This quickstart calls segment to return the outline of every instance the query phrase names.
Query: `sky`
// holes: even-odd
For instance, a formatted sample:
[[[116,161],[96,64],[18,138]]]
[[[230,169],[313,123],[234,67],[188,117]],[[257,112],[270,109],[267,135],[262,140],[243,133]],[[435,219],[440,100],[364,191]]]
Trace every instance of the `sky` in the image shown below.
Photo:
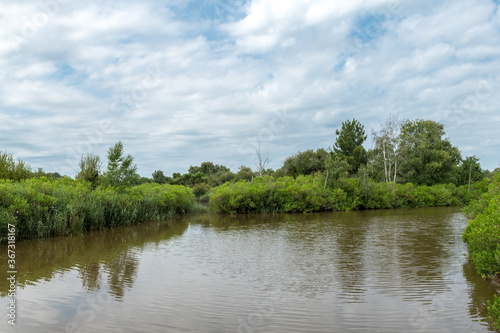
[[[403,119],[430,119],[444,124],[447,138],[466,156],[477,155],[483,168],[492,170],[500,166],[500,16],[498,0],[407,1],[363,0],[214,0],[199,1],[179,0],[110,0],[106,1],[46,0],[0,0],[0,151],[11,153],[34,167],[74,177],[78,171],[81,154],[89,152],[99,155],[106,165],[106,150],[121,139],[126,153],[133,156],[141,176],[150,177],[154,170],[162,170],[167,175],[186,172],[190,166],[209,161],[227,166],[235,173],[242,164],[256,169],[256,147],[269,159],[271,168],[278,169],[289,155],[309,149],[331,148],[343,121],[355,118],[363,124],[367,135],[366,148],[371,148],[371,133],[393,113]]]

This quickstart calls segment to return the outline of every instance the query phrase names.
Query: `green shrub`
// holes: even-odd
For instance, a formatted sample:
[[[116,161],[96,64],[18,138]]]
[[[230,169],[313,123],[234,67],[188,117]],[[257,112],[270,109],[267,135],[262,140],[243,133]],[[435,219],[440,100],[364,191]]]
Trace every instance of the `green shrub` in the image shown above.
[[[463,239],[468,245],[471,261],[475,266],[478,273],[484,277],[500,276],[500,173],[496,173],[487,188],[488,192],[481,195],[478,199],[473,201],[466,207],[463,210],[469,218],[471,218],[463,234]],[[500,299],[496,295],[493,304],[488,303],[488,310],[490,320],[496,328],[500,329]],[[474,190],[477,194],[483,192],[485,180],[476,186]]]
[[[494,295],[494,302],[490,304],[490,301],[487,302],[488,306],[489,319],[492,323],[495,328],[499,330],[500,330],[500,298],[496,295]]]
[[[0,230],[5,231],[9,223],[16,225],[17,239],[54,236],[81,233],[87,231],[154,220],[159,220],[188,212],[194,206],[194,195],[191,189],[181,186],[174,185],[144,184],[133,187],[116,189],[111,187],[98,187],[93,191],[89,182],[66,179],[53,180],[43,177],[24,180],[17,182],[0,179]],[[2,232],[0,242],[5,241],[6,232]]]
[[[300,176],[296,178],[288,177],[275,178],[268,176],[254,178],[251,182],[244,180],[231,183],[226,183],[211,190],[209,204],[212,211],[231,214],[240,213],[285,212],[306,212],[330,210],[385,209],[390,208],[446,206],[459,205],[463,203],[461,199],[456,197],[458,189],[455,185],[414,186],[410,183],[404,185],[389,183],[377,183],[370,179],[352,178],[344,178],[337,181],[338,188],[325,187],[325,178],[321,175]]]

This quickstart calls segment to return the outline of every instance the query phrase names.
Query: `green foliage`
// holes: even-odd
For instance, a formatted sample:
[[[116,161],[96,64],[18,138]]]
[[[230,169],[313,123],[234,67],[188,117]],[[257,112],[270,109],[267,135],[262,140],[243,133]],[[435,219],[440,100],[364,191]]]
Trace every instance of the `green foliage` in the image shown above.
[[[367,163],[367,154],[365,149],[362,145],[367,138],[365,134],[364,126],[355,119],[351,121],[348,120],[342,123],[341,130],[336,130],[336,134],[338,136],[333,147],[335,154],[344,159],[351,167],[351,172],[356,173],[360,166]]]
[[[114,146],[109,148],[108,153],[108,160],[107,171],[104,175],[105,183],[112,186],[130,186],[136,184],[139,180],[139,176],[137,173],[137,166],[133,164],[134,158],[130,155],[124,156],[124,149],[123,144],[120,140]]]
[[[206,183],[199,183],[201,184],[196,184],[193,188],[193,192],[196,198],[199,200],[203,197],[204,197],[204,200],[207,200],[208,198],[203,196],[206,194],[209,192],[211,187]]]
[[[226,182],[231,181],[235,178],[235,174],[230,171],[230,169],[222,165],[217,165],[211,162],[204,162],[199,166],[191,166],[187,174],[174,173],[169,181],[169,183],[178,185],[182,185],[192,187],[196,186],[198,184],[207,184],[212,187],[220,185]]]
[[[217,165],[212,162],[202,162],[200,166],[191,166],[188,171],[191,174],[195,174],[199,172],[205,176],[209,176],[215,174],[219,172],[230,172],[229,168],[226,167],[222,165]]]
[[[431,185],[447,183],[456,183],[454,171],[461,158],[459,150],[451,144],[449,140],[445,137],[444,125],[430,120],[418,120],[408,120],[402,125],[401,132],[401,138],[400,155],[402,159],[400,170],[402,181],[409,182],[419,185]]]
[[[355,178],[349,178],[341,177],[336,183],[336,187],[325,186],[325,174],[304,176],[272,178],[268,176],[256,178],[250,182],[243,180],[213,188],[210,192],[210,207],[212,211],[231,214],[238,213],[283,212],[305,212],[331,210],[383,209],[390,208],[413,207],[453,206],[468,203],[459,195],[464,191],[464,187],[457,187],[453,184],[430,186],[416,186],[409,184],[378,183],[368,178],[359,177]]]
[[[379,132],[372,130],[372,143],[374,147],[368,151],[369,164],[371,165],[371,173],[373,178],[378,181],[392,182],[397,183],[398,168],[400,164],[400,156],[399,147],[401,142],[401,138],[400,134],[402,123],[399,119],[398,115],[390,115],[386,120],[385,124],[381,124],[381,128]]]
[[[30,178],[33,174],[29,165],[22,161],[21,160],[15,161],[12,154],[9,154],[5,152],[0,152],[0,179],[7,179],[18,180]]]
[[[492,275],[500,273],[500,173],[497,173],[488,187],[488,192],[483,194],[480,198],[464,209],[464,211],[472,220],[469,221],[468,225],[463,234],[463,239],[468,245],[471,261],[474,263],[479,274],[484,275]]]
[[[165,184],[167,181],[167,177],[164,175],[163,171],[159,170],[155,170],[152,174],[152,175],[153,182],[160,184]]]
[[[229,213],[247,213],[270,212],[303,212],[325,210],[331,208],[329,199],[329,191],[323,187],[322,180],[312,176],[300,176],[295,179],[291,177],[285,177],[276,179],[270,176],[256,177],[251,183],[245,180],[240,180],[234,183],[226,183],[213,189],[210,193],[210,206],[213,211]]]
[[[478,274],[484,276],[500,278],[500,171],[499,169],[494,175],[487,188],[487,192],[482,194],[479,198],[471,202],[471,204],[463,209],[464,213],[471,219],[463,234],[463,239],[468,245],[471,262],[475,265]],[[495,295],[493,303],[488,302],[489,319],[496,328],[500,330],[500,298]],[[490,180],[484,179],[473,186],[477,192],[484,191],[485,184]]]
[[[468,185],[470,180],[470,183],[474,183],[483,179],[484,177],[484,173],[479,163],[479,159],[475,156],[469,156],[461,162],[461,163],[457,168],[457,175],[456,177],[458,185]]]
[[[494,302],[490,304],[490,301],[487,302],[488,306],[489,319],[497,330],[500,330],[500,298],[496,295],[494,295]]]
[[[82,155],[80,163],[80,171],[75,178],[78,180],[82,180],[90,182],[92,184],[92,188],[94,188],[99,184],[99,179],[100,171],[102,167],[102,163],[99,156],[89,153],[85,154],[87,155]]]
[[[255,174],[250,167],[242,166],[241,167],[240,165],[239,170],[235,175],[235,181],[243,179],[244,180],[251,181],[255,176]]]
[[[282,168],[283,172],[282,175],[287,176],[296,177],[300,175],[308,175],[313,174],[317,172],[323,172],[325,169],[325,163],[330,154],[324,149],[320,148],[315,151],[313,150],[308,150],[303,152],[299,152],[291,156],[286,159]]]
[[[331,188],[338,187],[341,179],[347,178],[349,173],[350,167],[346,160],[336,155],[330,154],[327,158],[325,162],[325,185]]]
[[[142,222],[160,220],[188,212],[194,206],[194,195],[190,189],[182,186],[151,184],[145,184],[138,186],[118,189],[110,187],[98,187],[92,192],[91,183],[84,181],[77,181],[67,178],[54,180],[42,177],[18,181],[0,180],[0,236],[0,242],[5,240],[8,223],[16,224],[17,239],[55,236],[79,233],[91,230],[97,230],[109,227],[133,224]]]

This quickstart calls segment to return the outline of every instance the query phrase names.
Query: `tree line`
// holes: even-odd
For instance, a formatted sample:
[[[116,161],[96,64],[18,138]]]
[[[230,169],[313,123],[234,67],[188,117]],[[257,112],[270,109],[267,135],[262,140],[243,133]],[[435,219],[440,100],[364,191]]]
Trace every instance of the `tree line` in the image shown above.
[[[434,121],[420,119],[414,120],[398,121],[398,116],[390,116],[379,131],[372,130],[372,148],[366,150],[363,145],[367,138],[363,125],[355,119],[343,122],[341,129],[336,131],[337,137],[332,150],[328,151],[322,148],[298,153],[286,159],[282,168],[278,171],[288,176],[306,175],[320,172],[329,174],[337,180],[340,176],[361,177],[367,177],[378,182],[409,183],[430,186],[440,184],[468,185],[486,176],[491,172],[481,169],[477,156],[470,156],[463,158],[458,148],[453,146],[445,136],[444,125]]]
[[[390,115],[377,131],[372,129],[372,147],[368,149],[364,147],[367,137],[364,126],[357,119],[347,120],[335,131],[336,137],[331,148],[317,148],[295,153],[287,158],[278,170],[266,169],[267,157],[263,162],[260,153],[260,147],[256,151],[259,162],[255,171],[247,166],[241,166],[237,172],[232,172],[228,167],[208,161],[198,166],[191,166],[186,174],[174,173],[167,177],[162,170],[155,170],[149,178],[139,176],[134,159],[130,154],[125,155],[123,142],[119,141],[107,150],[107,165],[104,169],[100,156],[91,153],[82,154],[78,173],[75,178],[91,182],[93,188],[100,186],[124,187],[150,183],[181,185],[192,187],[197,198],[204,197],[208,201],[208,191],[212,188],[228,182],[234,182],[242,179],[249,181],[256,177],[267,175],[276,178],[320,174],[324,175],[325,186],[334,187],[344,178],[368,178],[378,182],[407,183],[430,186],[440,184],[470,185],[491,173],[482,169],[476,155],[463,158],[458,148],[452,145],[446,135],[443,124],[430,120],[417,119],[401,121],[397,115]],[[33,171],[27,163],[14,160],[12,154],[0,153],[0,178],[17,180],[44,176],[54,178],[63,177],[57,173],[47,173],[40,169]]]

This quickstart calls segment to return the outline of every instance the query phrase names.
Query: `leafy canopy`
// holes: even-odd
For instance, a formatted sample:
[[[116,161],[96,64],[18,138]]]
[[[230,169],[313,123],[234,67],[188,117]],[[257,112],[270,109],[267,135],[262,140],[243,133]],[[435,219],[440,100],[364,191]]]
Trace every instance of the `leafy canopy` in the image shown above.
[[[315,151],[311,149],[303,152],[299,152],[291,156],[286,159],[283,166],[281,170],[284,176],[296,177],[300,175],[306,175],[313,174],[317,172],[323,172],[325,169],[325,163],[330,154],[325,150],[326,149],[321,148]]]
[[[360,166],[367,163],[367,154],[365,149],[362,145],[367,138],[365,134],[364,126],[355,119],[351,121],[348,120],[342,123],[341,130],[336,129],[336,134],[337,136],[333,149],[336,155],[346,160],[346,162],[350,165],[352,173],[356,173]]]
[[[117,186],[129,186],[133,185],[137,183],[140,177],[137,173],[137,166],[133,164],[134,158],[130,155],[124,156],[124,148],[123,143],[120,141],[113,146],[109,148],[108,153],[108,160],[107,171],[104,176],[105,180],[108,185]]]
[[[26,179],[32,177],[32,171],[30,166],[21,160],[15,161],[12,154],[0,152],[0,179],[8,179],[17,180]]]
[[[102,167],[102,163],[99,156],[91,153],[87,153],[81,157],[80,166],[80,170],[75,179],[79,179],[91,182],[92,184],[92,188],[95,188],[98,184],[100,172]]]
[[[456,147],[452,146],[449,140],[445,136],[444,125],[440,123],[430,120],[416,119],[418,120],[408,120],[402,125],[401,132],[401,150],[402,162],[400,170],[404,181],[420,185],[431,185],[449,183],[456,183],[454,170],[461,159],[460,151]]]

